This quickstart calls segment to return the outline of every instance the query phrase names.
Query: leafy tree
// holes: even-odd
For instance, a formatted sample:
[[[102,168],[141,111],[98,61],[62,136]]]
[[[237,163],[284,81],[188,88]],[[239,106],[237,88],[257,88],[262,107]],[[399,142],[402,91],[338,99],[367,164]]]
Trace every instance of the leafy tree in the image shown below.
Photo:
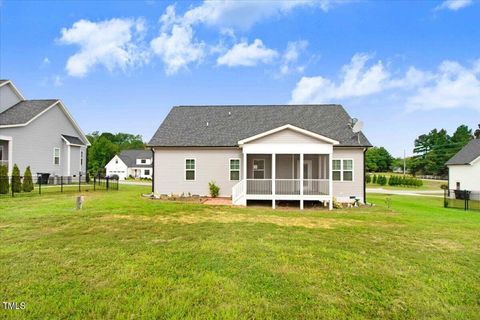
[[[17,193],[21,192],[22,187],[20,175],[20,171],[17,165],[15,164],[12,171],[11,184],[12,192]]]
[[[32,177],[32,172],[31,174],[30,166],[28,166],[25,171],[24,175],[23,184],[23,191],[26,192],[31,192],[34,188]]]
[[[383,147],[374,147],[369,149],[366,153],[366,157],[365,159],[366,163],[367,171],[372,172],[385,172],[390,170],[392,164],[393,158],[389,152]]]
[[[8,170],[7,166],[1,165],[0,166],[0,194],[7,194],[9,189],[9,185]]]
[[[117,145],[112,142],[105,137],[102,136],[92,142],[90,147],[88,151],[88,170],[90,174],[94,175],[100,172],[103,172],[105,165],[112,159],[115,154],[119,153],[120,149]]]
[[[132,134],[122,133],[113,134],[108,132],[101,133],[97,131],[95,131],[86,136],[91,144],[91,146],[88,151],[88,170],[90,174],[96,174],[104,171],[104,167],[113,156],[123,150],[130,149],[143,149],[145,146],[141,136]]]

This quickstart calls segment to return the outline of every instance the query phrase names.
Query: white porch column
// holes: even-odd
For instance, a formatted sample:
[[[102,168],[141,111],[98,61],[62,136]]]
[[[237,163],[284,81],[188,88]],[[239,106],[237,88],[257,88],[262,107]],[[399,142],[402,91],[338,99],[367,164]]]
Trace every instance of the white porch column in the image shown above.
[[[244,186],[243,187],[245,196],[247,193],[247,155],[244,151],[243,153],[243,159],[242,163],[243,167],[243,182]]]
[[[10,139],[8,142],[8,175],[10,175],[12,174],[13,166],[13,139]]]
[[[303,198],[304,192],[304,155],[302,152],[300,155],[300,166],[299,170],[300,174],[299,180],[300,178],[300,193],[301,197],[300,204],[300,209],[303,210],[304,208],[304,202]]]
[[[332,165],[333,165],[332,157],[333,153],[332,153],[328,155],[329,163],[329,171],[328,175],[329,183],[329,194],[330,198],[329,205],[329,210],[332,210],[333,208],[333,169]]]
[[[70,168],[71,162],[71,147],[69,143],[67,146],[67,176],[70,176],[71,174],[71,166]],[[63,173],[62,174],[63,176]]]
[[[271,176],[272,180],[272,208],[275,209],[275,199],[276,189],[275,191],[276,183],[276,154],[274,153],[271,155],[272,159],[272,166],[271,170],[272,170]]]

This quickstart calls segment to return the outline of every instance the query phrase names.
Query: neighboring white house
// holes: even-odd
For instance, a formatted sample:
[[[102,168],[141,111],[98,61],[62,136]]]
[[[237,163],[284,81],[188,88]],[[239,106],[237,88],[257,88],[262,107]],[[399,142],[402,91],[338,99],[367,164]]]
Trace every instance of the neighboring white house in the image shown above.
[[[449,189],[480,191],[480,139],[473,139],[446,163],[449,170]]]
[[[341,105],[283,105],[261,106],[179,106],[172,109],[148,144],[154,152],[154,167],[153,192],[157,194],[180,194],[209,195],[208,183],[213,180],[220,188],[220,196],[231,197],[234,204],[245,205],[251,200],[269,200],[274,208],[278,200],[299,201],[302,209],[305,201],[319,201],[331,208],[333,197],[343,202],[358,200],[365,202],[364,163],[365,152],[371,145],[362,132],[354,132],[352,128],[353,120]]]
[[[118,175],[119,179],[124,180],[128,177],[139,178],[147,178],[151,179],[153,174],[152,165],[152,152],[149,150],[145,150],[126,150],[122,151],[119,155],[115,155],[109,162],[105,167],[107,176]]]
[[[10,174],[15,163],[19,168],[22,175],[26,168],[30,165],[33,176],[37,173],[47,173],[52,176],[62,176],[75,177],[86,172],[86,149],[90,145],[85,135],[63,103],[59,99],[45,100],[26,100],[10,80],[0,80],[0,163],[7,166]]]

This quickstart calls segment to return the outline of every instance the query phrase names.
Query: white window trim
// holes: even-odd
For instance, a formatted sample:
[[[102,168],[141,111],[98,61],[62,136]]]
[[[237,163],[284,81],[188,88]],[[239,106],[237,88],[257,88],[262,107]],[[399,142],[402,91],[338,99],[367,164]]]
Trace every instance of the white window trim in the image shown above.
[[[252,179],[255,179],[254,172],[257,171],[263,171],[263,178],[261,179],[256,179],[257,180],[265,180],[265,164],[266,162],[264,158],[258,158],[256,159],[252,159]],[[263,161],[263,169],[259,170],[258,169],[256,171],[254,166],[255,161]]]
[[[241,170],[240,172],[241,166],[241,159],[239,158],[229,158],[228,162],[229,172],[228,170],[229,177],[229,181],[241,181]],[[238,160],[239,162],[239,169],[237,170],[232,170],[231,167],[231,160]],[[233,171],[238,171],[239,173],[239,179],[237,180],[232,180],[231,177],[231,172]]]
[[[331,178],[333,182],[340,182],[351,183],[355,181],[354,161],[354,159],[352,158],[333,158],[332,161],[332,176]],[[350,170],[345,170],[348,171],[352,171],[352,180],[344,180],[344,169],[343,164],[344,160],[348,160],[352,161],[352,169]],[[334,160],[339,160],[340,162],[340,170],[334,170],[333,167],[333,161],[336,161]],[[336,171],[340,171],[340,180],[333,180],[333,172]]]
[[[61,152],[60,148],[56,147],[54,147],[53,150],[53,164],[55,165],[61,165]],[[58,148],[58,160],[59,158],[58,164],[55,163],[55,158],[56,158],[55,154],[55,150],[57,150]]]
[[[183,166],[184,174],[184,181],[188,182],[192,182],[196,181],[197,175],[196,176],[197,163],[196,158],[184,158]],[[192,180],[187,180],[186,177],[187,170],[186,165],[186,161],[189,160],[194,160],[195,166],[194,170],[193,168],[194,174],[194,179]],[[190,171],[192,171],[192,169],[187,169]]]

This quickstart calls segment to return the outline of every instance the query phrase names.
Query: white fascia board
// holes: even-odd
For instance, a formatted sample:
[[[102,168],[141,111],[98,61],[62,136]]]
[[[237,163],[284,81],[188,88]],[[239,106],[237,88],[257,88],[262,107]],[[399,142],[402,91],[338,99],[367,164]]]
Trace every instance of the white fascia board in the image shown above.
[[[6,85],[10,85],[16,95],[22,100],[26,100],[24,96],[21,93],[16,87],[11,80],[7,80],[6,82],[0,85],[0,87],[2,87]]]
[[[283,130],[288,129],[295,131],[308,136],[324,141],[331,144],[335,145],[339,144],[339,141],[323,136],[307,130],[288,124],[265,132],[264,132],[248,138],[238,141],[238,143],[240,146],[244,144],[261,138],[275,133]]]

